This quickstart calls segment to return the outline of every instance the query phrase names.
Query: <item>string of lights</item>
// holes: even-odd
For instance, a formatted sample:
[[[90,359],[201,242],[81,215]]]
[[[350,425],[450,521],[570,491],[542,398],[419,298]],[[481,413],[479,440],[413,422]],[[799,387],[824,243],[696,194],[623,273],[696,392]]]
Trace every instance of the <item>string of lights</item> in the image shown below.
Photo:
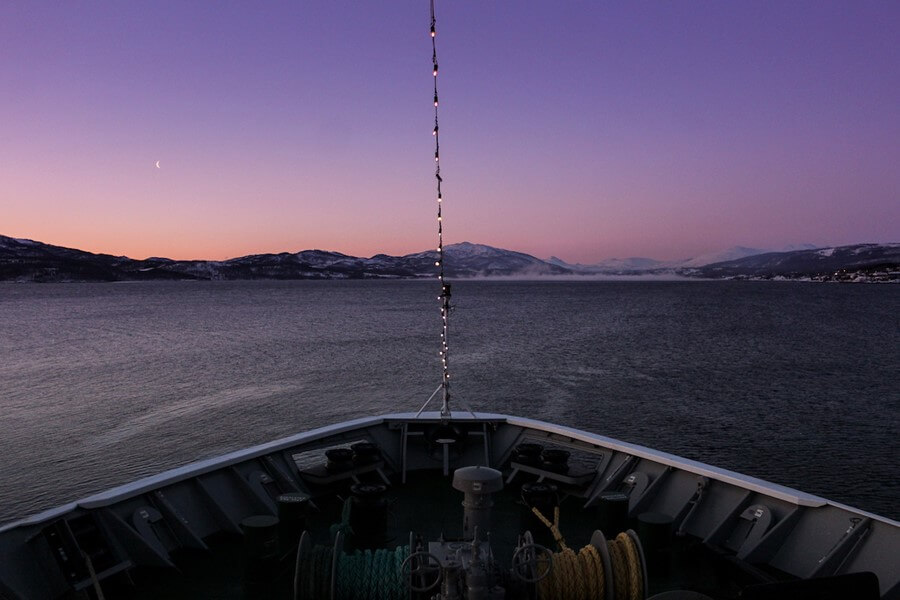
[[[430,34],[432,43],[432,53],[434,92],[433,100],[434,104],[434,123],[433,134],[435,142],[435,174],[437,190],[437,215],[438,241],[436,266],[441,287],[441,294],[438,298],[441,303],[441,314],[442,324],[440,353],[442,366],[442,373],[441,386],[443,399],[441,411],[442,416],[450,416],[449,328],[448,320],[450,309],[451,285],[445,281],[442,212],[442,180],[440,166],[439,123],[438,112],[439,101],[438,94],[438,66],[436,46],[436,25],[434,0],[430,0],[431,16]]]

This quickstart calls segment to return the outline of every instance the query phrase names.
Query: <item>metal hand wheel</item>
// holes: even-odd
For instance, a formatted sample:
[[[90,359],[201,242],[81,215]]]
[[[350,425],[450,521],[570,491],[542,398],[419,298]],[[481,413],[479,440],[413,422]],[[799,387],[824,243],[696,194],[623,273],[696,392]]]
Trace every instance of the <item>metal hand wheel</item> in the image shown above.
[[[440,569],[441,565],[440,560],[434,555],[426,551],[418,551],[411,554],[401,563],[400,568],[401,575],[409,582],[410,589],[415,592],[425,592],[434,588],[440,583],[442,574]],[[417,586],[413,581],[414,576],[418,576],[424,583]],[[413,559],[421,561],[417,566],[413,566]],[[429,581],[430,576],[434,576],[434,581]]]
[[[512,558],[512,574],[520,580],[529,583],[535,583],[547,577],[552,569],[552,554],[550,550],[543,546],[535,543],[530,543],[519,547],[515,552]]]

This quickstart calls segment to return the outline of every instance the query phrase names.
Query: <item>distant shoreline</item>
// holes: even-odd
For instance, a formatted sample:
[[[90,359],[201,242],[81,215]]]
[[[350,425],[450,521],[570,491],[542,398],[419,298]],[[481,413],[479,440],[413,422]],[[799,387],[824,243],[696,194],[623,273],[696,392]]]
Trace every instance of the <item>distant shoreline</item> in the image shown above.
[[[532,277],[510,276],[457,277],[447,278],[449,282],[524,282],[547,283],[696,283],[723,282],[768,283],[895,284],[900,284],[900,277],[889,279],[875,279],[863,277],[843,280],[835,279],[821,279],[806,277],[727,277],[713,278],[672,275],[561,275]],[[172,279],[126,279],[105,281],[99,280],[0,280],[0,285],[95,284],[193,283],[258,282],[413,282],[431,283],[433,278],[419,277],[370,277],[350,278],[334,277],[332,278],[270,278],[198,279],[194,278]]]
[[[433,250],[398,256],[380,254],[367,258],[320,250],[252,255],[221,261],[181,261],[164,258],[132,259],[127,257],[93,253],[33,241],[0,236],[0,281],[29,282],[88,282],[206,280],[428,280],[436,278],[436,266],[440,264],[448,279],[607,281],[665,281],[710,280],[882,282],[900,282],[900,244],[868,244],[774,252],[737,248],[725,254],[741,253],[743,257],[696,265],[697,259],[673,264],[639,258],[617,259],[607,264],[588,265],[570,264],[556,258],[544,260],[521,252],[466,242],[444,246],[441,254]]]

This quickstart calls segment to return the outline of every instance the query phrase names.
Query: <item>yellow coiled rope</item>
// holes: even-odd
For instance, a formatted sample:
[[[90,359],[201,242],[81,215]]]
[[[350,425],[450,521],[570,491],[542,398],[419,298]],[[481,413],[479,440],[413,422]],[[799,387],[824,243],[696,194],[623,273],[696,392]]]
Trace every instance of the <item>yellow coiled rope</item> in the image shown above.
[[[627,568],[624,561],[623,551],[615,540],[607,542],[612,570],[612,579],[614,583],[614,596],[617,600],[627,598]]]
[[[539,599],[544,600],[593,600],[605,598],[607,584],[612,586],[614,600],[644,600],[642,565],[638,549],[633,539],[625,532],[619,533],[615,539],[607,542],[612,572],[606,575],[600,554],[594,546],[589,544],[580,549],[577,553],[567,546],[559,527],[559,506],[554,508],[553,523],[536,508],[531,510],[551,532],[561,552],[553,553],[550,573],[538,583]]]
[[[626,532],[622,532],[617,535],[615,540],[607,543],[611,545],[615,543],[623,547],[628,575],[628,596],[629,600],[642,600],[644,596],[642,568],[642,564],[635,541]]]

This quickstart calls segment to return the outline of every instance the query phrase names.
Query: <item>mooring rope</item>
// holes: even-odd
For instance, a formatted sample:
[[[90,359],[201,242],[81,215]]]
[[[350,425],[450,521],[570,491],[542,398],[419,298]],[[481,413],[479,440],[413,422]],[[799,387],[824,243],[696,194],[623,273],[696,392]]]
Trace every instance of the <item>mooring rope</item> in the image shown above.
[[[299,600],[316,600],[322,598],[330,597],[331,573],[331,565],[334,547],[318,545],[312,547],[304,556],[298,557],[297,566],[297,584],[295,590],[295,597]]]
[[[352,501],[349,497],[344,500],[342,508],[341,521],[330,526],[329,531],[331,539],[334,539],[336,533],[340,532],[344,537],[344,538],[351,537],[354,533],[350,523],[352,508]]]
[[[558,506],[554,506],[554,520],[552,523],[541,513],[537,507],[532,507],[533,514],[546,526],[547,526],[561,550],[565,550],[568,549],[563,536],[558,527],[560,511]]]
[[[82,552],[82,556],[88,569],[92,585],[97,596],[98,600],[105,600],[105,598],[102,590],[91,559],[87,553]]]
[[[624,552],[628,574],[628,586],[629,600],[642,600],[644,596],[643,583],[642,564],[636,544],[633,538],[625,532],[620,532],[614,540],[607,543],[610,544],[616,543],[624,548]]]
[[[335,599],[340,600],[399,600],[407,598],[408,592],[400,567],[409,554],[409,546],[399,546],[395,549],[359,550],[352,553],[341,553],[337,559],[335,577]],[[301,600],[319,600],[331,597],[332,566],[334,554],[334,546],[315,545],[298,562],[300,584],[298,597]]]
[[[400,568],[403,562],[409,554],[409,547],[399,545],[395,550],[384,549],[357,551],[351,554],[343,554],[338,558],[336,599],[341,600],[398,600],[405,597],[407,590]]]
[[[538,582],[539,597],[543,600],[591,600],[605,597],[606,586],[612,586],[614,600],[644,600],[642,563],[637,545],[628,533],[623,532],[607,542],[612,573],[606,574],[600,552],[590,543],[576,552],[567,546],[559,526],[559,506],[554,509],[554,518],[552,522],[535,507],[531,510],[551,532],[561,552],[551,553],[551,568],[549,574]]]

